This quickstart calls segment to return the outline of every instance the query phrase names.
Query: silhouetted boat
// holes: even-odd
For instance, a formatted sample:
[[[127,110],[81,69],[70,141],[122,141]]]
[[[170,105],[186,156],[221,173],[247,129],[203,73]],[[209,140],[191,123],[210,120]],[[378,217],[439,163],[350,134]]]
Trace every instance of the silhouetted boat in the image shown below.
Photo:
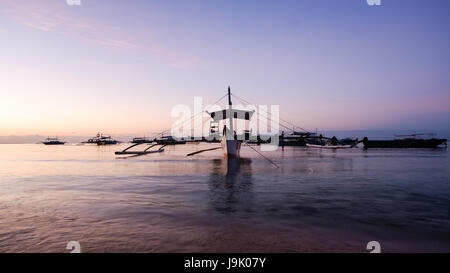
[[[359,143],[358,138],[354,138],[348,137],[346,138],[338,140],[340,141],[338,142],[342,145],[352,145],[350,146],[354,147]]]
[[[308,147],[315,148],[333,149],[352,148],[355,146],[348,144],[350,145],[322,145],[308,144],[307,142],[306,146]]]
[[[156,138],[154,142],[158,143],[156,144],[167,145],[185,144],[186,144],[186,140],[183,139],[183,138],[179,140],[176,139],[171,136],[163,136],[160,138]]]
[[[96,137],[89,139],[88,140],[88,141],[82,143],[92,144],[103,145],[114,145],[120,143],[119,141],[112,139],[112,137],[110,136],[105,136],[99,133],[98,133]]]
[[[234,119],[250,120],[255,111],[247,111],[243,110],[233,109],[232,105],[231,96],[231,90],[228,86],[228,109],[225,109],[209,113],[207,110],[206,113],[209,114],[213,121],[212,123],[218,125],[215,127],[218,133],[218,129],[219,121],[228,120],[228,126],[224,124],[221,139],[221,147],[223,151],[225,157],[240,157],[240,153],[241,145],[244,139],[239,139],[233,127]]]
[[[45,141],[42,142],[43,144],[48,145],[63,145],[66,143],[62,141],[61,141],[56,137],[52,138],[48,137]]]
[[[280,137],[279,146],[303,146],[316,147],[331,146],[335,146],[339,148],[348,148],[355,147],[359,143],[357,138],[346,138],[338,140],[334,135],[332,138],[326,137],[321,134],[317,136],[317,133],[305,132],[295,132],[289,135],[284,135],[284,131]]]
[[[442,144],[447,145],[447,139],[440,139],[434,138],[426,139],[420,138],[420,136],[427,135],[434,135],[432,134],[414,134],[410,135],[396,135],[396,137],[406,137],[401,139],[387,140],[369,140],[366,136],[362,141],[364,145],[364,148],[435,148]]]
[[[109,136],[101,136],[99,140],[97,141],[97,145],[114,145],[119,143],[120,142],[111,138],[113,137]]]
[[[144,137],[136,137],[130,142],[132,143],[136,143],[134,144],[141,143],[150,143],[154,142],[154,140],[150,140]]]

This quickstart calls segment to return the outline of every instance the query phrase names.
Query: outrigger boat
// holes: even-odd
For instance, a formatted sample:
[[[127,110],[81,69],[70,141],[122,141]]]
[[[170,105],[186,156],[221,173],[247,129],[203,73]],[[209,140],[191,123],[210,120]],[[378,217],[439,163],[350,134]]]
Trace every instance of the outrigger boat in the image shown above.
[[[119,141],[112,139],[112,137],[110,136],[103,135],[99,133],[94,138],[88,139],[88,141],[82,143],[89,144],[96,144],[100,146],[105,145],[114,145],[120,143]]]
[[[163,137],[152,139],[154,140],[150,140],[143,138],[134,138],[132,143],[135,143],[121,151],[116,151],[115,154],[118,155],[142,155],[154,153],[159,153],[164,151],[164,147],[168,145],[185,144],[188,142],[184,139],[178,140],[170,136],[161,136]],[[142,144],[147,144],[150,146],[142,151],[136,151],[131,149]],[[159,147],[154,150],[149,150],[154,147]]]
[[[321,134],[314,133],[305,131],[306,132],[298,132],[294,131],[289,135],[285,135],[283,131],[280,137],[279,142],[279,146],[305,146],[319,148],[350,148],[354,147],[359,143],[357,138],[346,138],[338,140],[336,137],[331,137],[333,138],[326,137]]]
[[[61,141],[57,138],[59,137],[53,137],[55,138],[48,137],[45,141],[41,142],[45,145],[64,145],[66,142]]]
[[[102,145],[115,145],[119,143],[120,142],[111,138],[113,137],[109,136],[101,136],[99,140],[97,141],[97,145],[101,146]]]
[[[158,144],[173,145],[182,144],[186,144],[186,139],[185,141],[183,137],[181,140],[178,140],[171,136],[163,136],[160,138],[158,138],[153,141],[157,143]]]
[[[320,136],[320,138],[316,139],[316,143],[306,143],[307,148],[308,147],[314,148],[335,149],[352,148],[356,146],[358,143],[357,137],[356,139],[348,138],[340,140],[339,140],[334,136],[331,138],[327,138]],[[317,140],[319,140],[319,142],[317,145]]]
[[[423,139],[422,136],[434,136],[434,134],[427,133],[425,134],[397,135],[396,136],[397,139],[391,140],[369,140],[366,136],[362,141],[364,145],[364,148],[436,148],[441,145],[447,146],[447,139],[436,139],[438,138]]]
[[[142,155],[154,153],[159,153],[164,151],[164,149],[163,148],[168,144],[162,145],[157,149],[155,150],[150,150],[150,149],[159,145],[161,144],[153,144],[148,146],[145,150],[141,151],[135,151],[129,150],[132,148],[139,145],[143,144],[145,143],[137,143],[128,147],[122,151],[116,151],[115,154],[118,155],[133,155],[137,156]]]
[[[222,148],[224,156],[232,158],[240,156],[241,145],[246,137],[248,136],[249,132],[244,132],[244,134],[237,136],[234,130],[234,119],[250,120],[255,111],[247,111],[232,108],[231,95],[231,90],[228,86],[228,108],[219,111],[211,112],[205,111],[213,120],[210,124],[211,131],[209,138],[220,138],[221,147],[217,147],[198,151],[188,154],[189,156],[208,151],[210,151]],[[130,149],[132,148],[145,143],[143,142],[138,142],[121,151],[114,152],[117,155],[140,155],[163,152],[166,145],[181,144],[187,143],[187,141],[183,139],[178,140],[170,136],[163,137],[152,140],[154,143],[142,151],[134,151]],[[224,124],[221,136],[219,133],[219,122],[222,122],[228,119],[228,126]],[[215,141],[208,139],[202,138],[202,141],[211,143]],[[155,150],[150,150],[151,148],[161,146]]]
[[[212,124],[216,122],[217,126],[213,128],[218,128],[219,121],[228,120],[228,128],[225,124],[222,131],[221,146],[222,150],[225,157],[231,158],[240,157],[240,153],[241,145],[245,137],[245,135],[239,138],[234,130],[234,119],[250,120],[255,111],[247,111],[243,110],[233,109],[232,105],[231,96],[231,90],[228,86],[228,109],[224,109],[219,111],[212,112],[210,113],[206,111],[207,115],[208,113],[213,120]]]
[[[141,143],[151,143],[154,141],[149,139],[148,139],[145,137],[136,137],[130,142],[132,143],[136,143],[134,144]]]
[[[355,146],[351,145],[321,145],[311,144],[307,143],[306,145],[307,147],[316,148],[333,149],[352,148]]]
[[[137,137],[132,139],[131,143],[137,144],[150,143],[164,144],[171,145],[181,144],[185,144],[188,142],[183,138],[180,140],[178,140],[171,136],[163,136],[159,138],[149,139],[148,139],[144,137]]]

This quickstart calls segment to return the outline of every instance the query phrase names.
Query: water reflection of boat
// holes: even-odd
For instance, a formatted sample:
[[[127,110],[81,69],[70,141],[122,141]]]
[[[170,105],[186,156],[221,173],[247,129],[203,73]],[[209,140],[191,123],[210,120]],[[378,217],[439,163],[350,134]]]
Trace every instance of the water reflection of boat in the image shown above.
[[[435,148],[442,144],[447,145],[447,139],[441,139],[433,138],[425,139],[421,137],[426,136],[434,136],[434,134],[414,134],[410,135],[396,135],[397,139],[391,140],[369,140],[366,136],[362,141],[364,145],[364,148]]]
[[[48,145],[63,145],[66,143],[64,142],[59,140],[58,137],[54,137],[54,138],[49,137],[44,141],[42,142],[43,144]]]
[[[239,158],[224,158],[212,160],[212,172],[209,179],[210,193],[210,200],[214,209],[222,213],[227,213],[241,211],[248,211],[253,209],[252,205],[253,195],[252,190],[253,181],[251,167],[251,159]]]
[[[241,173],[241,167],[245,168],[246,172],[249,168],[252,161],[248,158],[223,158],[221,159],[216,159],[213,161],[214,165],[214,168],[215,166],[217,171],[219,166],[220,168],[220,173],[225,176],[230,175],[236,175]]]

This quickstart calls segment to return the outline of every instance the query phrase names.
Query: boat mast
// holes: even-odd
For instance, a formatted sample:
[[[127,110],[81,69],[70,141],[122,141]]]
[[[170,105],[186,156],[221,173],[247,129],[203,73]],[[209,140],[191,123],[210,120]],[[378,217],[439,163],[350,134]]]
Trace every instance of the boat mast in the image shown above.
[[[228,139],[234,139],[234,135],[233,120],[232,104],[231,97],[231,90],[229,85],[228,88],[228,93],[229,109],[228,114],[229,122],[230,132],[230,136],[226,138]]]

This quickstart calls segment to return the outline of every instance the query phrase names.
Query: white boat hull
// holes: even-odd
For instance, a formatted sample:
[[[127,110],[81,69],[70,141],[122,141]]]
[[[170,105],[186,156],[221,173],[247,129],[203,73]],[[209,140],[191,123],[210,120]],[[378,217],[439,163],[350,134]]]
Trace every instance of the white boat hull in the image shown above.
[[[237,140],[233,139],[227,139],[227,130],[224,130],[224,131],[221,142],[222,149],[225,157],[231,158],[235,158],[240,156],[240,154],[241,142]]]
[[[310,144],[306,144],[307,147],[315,148],[332,149],[336,149],[349,148],[353,148],[353,146],[351,145],[318,145]]]
[[[240,156],[240,152],[241,144],[239,141],[235,140],[229,140],[223,139],[221,143],[222,144],[222,148],[225,157],[234,158],[236,158]]]

